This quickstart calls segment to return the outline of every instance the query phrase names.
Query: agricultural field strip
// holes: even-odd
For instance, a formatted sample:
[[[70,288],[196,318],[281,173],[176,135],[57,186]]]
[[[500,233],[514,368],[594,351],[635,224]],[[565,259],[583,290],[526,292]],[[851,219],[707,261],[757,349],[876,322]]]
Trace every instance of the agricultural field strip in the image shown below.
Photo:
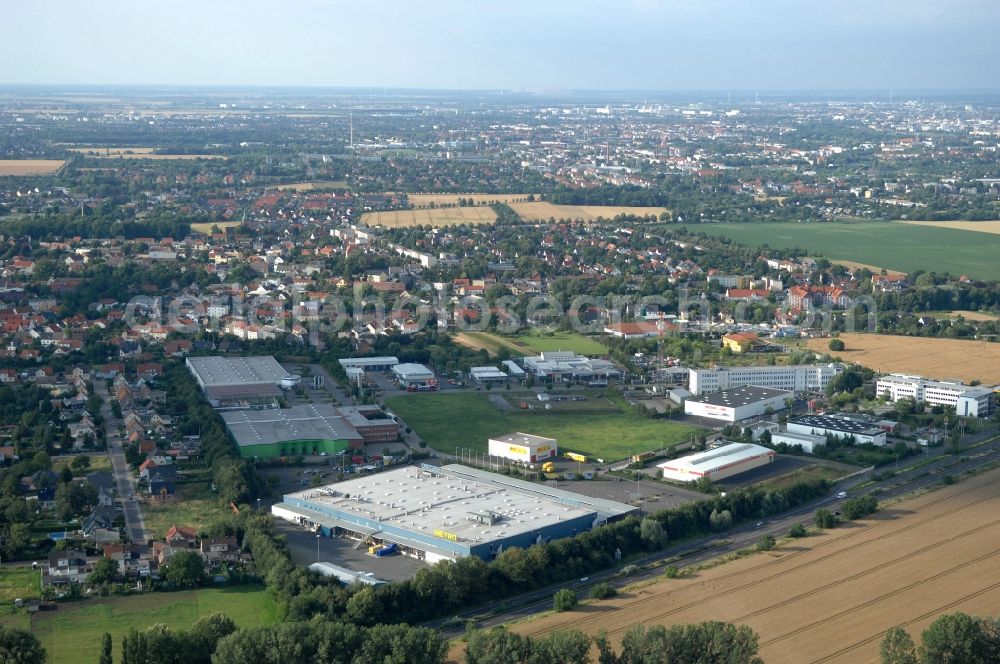
[[[1000,581],[991,585],[962,596],[947,604],[936,607],[908,621],[904,626],[934,618],[956,607],[966,604],[968,600],[984,595],[1000,588]],[[881,641],[883,637],[882,633],[878,633],[867,638],[828,654],[818,659],[812,660],[811,664],[818,664],[832,660],[854,650],[877,641]],[[776,640],[772,639],[768,643]]]
[[[856,543],[770,576],[727,588],[729,593],[766,583],[795,571],[823,562],[832,557],[879,541],[951,515],[990,500],[994,500],[996,496],[992,495],[909,524],[882,534],[878,537]],[[756,569],[763,569],[773,566],[786,563],[789,559],[813,552],[823,547],[839,544],[857,535],[870,535],[873,529],[880,529],[899,523],[895,520],[879,522],[857,530],[841,537],[816,544],[814,547],[791,553],[761,565]],[[669,615],[692,608],[703,602],[705,598],[701,597],[692,602],[672,608],[667,612],[649,617],[649,623]],[[656,604],[664,601],[661,596],[655,595],[648,598],[631,602],[627,608],[631,612],[648,604]],[[711,583],[716,584],[727,579],[740,577],[746,574],[746,570],[739,570],[712,578]],[[981,489],[974,487],[954,494],[952,498]],[[536,632],[521,632],[530,636],[540,636],[549,630],[544,629]],[[925,548],[929,550],[950,540],[946,540]],[[889,562],[889,564],[911,557],[907,555]],[[962,535],[967,535],[981,530],[984,525]],[[703,582],[690,587],[704,586]],[[1000,523],[999,519],[988,525]]]
[[[851,614],[861,608],[872,606],[888,598],[942,578],[981,562],[1000,555],[1000,550],[994,550],[970,560],[963,560],[954,566],[926,577],[920,578],[906,585],[895,587],[891,591],[876,596],[860,604],[850,606],[839,612],[808,623],[797,626],[794,630],[762,641],[761,646],[782,641],[819,625],[829,622],[834,619]],[[818,588],[783,600],[777,603],[747,614],[733,618],[734,622],[741,621],[794,603],[808,596],[814,596],[819,592],[824,592],[839,585],[881,570],[904,560],[911,563],[914,556],[973,534],[979,534],[989,528],[996,526],[1000,520],[978,527],[953,538],[947,539],[882,564],[858,574],[833,581]]]
[[[912,272],[918,269],[949,272],[985,279],[1000,279],[1000,266],[994,258],[1000,243],[1000,235],[966,230],[960,228],[916,225],[890,222],[833,223],[755,222],[728,224],[692,224],[688,230],[727,237],[740,245],[756,247],[766,244],[773,248],[801,248],[813,255],[820,251],[829,260],[839,259],[882,266],[894,271]],[[892,252],[886,252],[884,247],[892,247]]]

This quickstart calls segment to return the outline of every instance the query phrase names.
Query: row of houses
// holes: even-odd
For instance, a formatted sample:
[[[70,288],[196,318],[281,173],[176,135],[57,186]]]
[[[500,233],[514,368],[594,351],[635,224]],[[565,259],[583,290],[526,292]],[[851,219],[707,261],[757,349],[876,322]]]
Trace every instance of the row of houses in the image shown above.
[[[48,564],[43,578],[46,585],[58,585],[70,583],[84,583],[98,560],[102,558],[113,560],[118,563],[118,572],[124,579],[158,578],[162,567],[168,564],[173,555],[180,551],[195,551],[201,555],[206,573],[213,573],[223,566],[246,564],[252,560],[250,554],[242,551],[235,536],[200,538],[193,528],[172,526],[161,540],[156,540],[148,544],[120,542],[103,544],[100,556],[89,556],[77,549],[53,550],[48,557]]]

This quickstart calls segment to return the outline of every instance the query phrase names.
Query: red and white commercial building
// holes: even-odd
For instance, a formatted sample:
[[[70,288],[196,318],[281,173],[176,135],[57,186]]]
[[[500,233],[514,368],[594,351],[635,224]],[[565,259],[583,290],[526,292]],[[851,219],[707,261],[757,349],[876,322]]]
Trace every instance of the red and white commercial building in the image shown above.
[[[704,476],[714,481],[728,478],[773,462],[775,453],[772,449],[752,444],[732,443],[717,448],[667,461],[657,465],[661,468],[664,479],[681,482],[696,481]]]

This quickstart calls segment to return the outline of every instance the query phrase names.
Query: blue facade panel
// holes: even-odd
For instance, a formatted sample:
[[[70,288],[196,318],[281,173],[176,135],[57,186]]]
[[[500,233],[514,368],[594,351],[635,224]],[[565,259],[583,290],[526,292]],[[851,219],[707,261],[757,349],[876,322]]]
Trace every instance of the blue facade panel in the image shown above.
[[[324,515],[351,524],[357,524],[362,531],[379,531],[379,539],[392,540],[394,536],[403,540],[426,545],[450,552],[456,557],[474,555],[489,561],[501,546],[504,550],[511,547],[526,548],[536,543],[540,537],[545,541],[570,537],[590,529],[596,517],[596,513],[579,516],[533,530],[481,543],[455,542],[418,531],[404,528],[390,522],[379,521],[343,511],[333,507],[286,495],[283,501],[287,504]],[[322,529],[322,535],[329,536],[330,530],[327,526]]]

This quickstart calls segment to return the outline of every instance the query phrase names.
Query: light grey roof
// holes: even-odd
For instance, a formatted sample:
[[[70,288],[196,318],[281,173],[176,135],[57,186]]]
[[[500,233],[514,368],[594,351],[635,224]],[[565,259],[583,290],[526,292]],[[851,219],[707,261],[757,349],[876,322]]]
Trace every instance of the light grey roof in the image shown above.
[[[423,365],[415,363],[405,363],[403,364],[398,364],[392,367],[393,373],[405,379],[409,379],[430,378],[434,376],[433,372]]]
[[[764,400],[782,396],[790,398],[794,397],[794,393],[782,390],[752,386],[742,386],[687,399],[689,403],[703,403],[711,405],[733,408],[749,405]]]
[[[284,377],[290,375],[272,356],[239,357],[230,357],[213,356],[187,358],[187,365],[202,386],[239,385],[268,383],[278,385]]]
[[[562,491],[560,496],[528,482],[518,483],[495,473],[478,473],[462,466],[452,465],[431,471],[411,466],[402,467],[286,495],[283,506],[287,506],[290,499],[297,499],[308,510],[340,517],[347,521],[357,518],[380,524],[388,530],[411,533],[425,540],[436,538],[435,531],[444,531],[456,537],[461,546],[467,547],[540,531],[568,520],[599,517],[598,511],[589,497]],[[626,505],[618,505],[628,511],[634,509]],[[388,539],[398,540],[395,535]]]
[[[327,404],[308,404],[295,406],[286,409],[248,410],[224,412],[220,413],[234,438],[240,446],[246,446],[298,440],[360,440],[361,436],[334,407]]]
[[[269,383],[265,384],[253,383],[240,385],[210,385],[205,388],[206,397],[210,400],[214,401],[248,399],[277,398],[281,395],[281,389],[276,385]]]

